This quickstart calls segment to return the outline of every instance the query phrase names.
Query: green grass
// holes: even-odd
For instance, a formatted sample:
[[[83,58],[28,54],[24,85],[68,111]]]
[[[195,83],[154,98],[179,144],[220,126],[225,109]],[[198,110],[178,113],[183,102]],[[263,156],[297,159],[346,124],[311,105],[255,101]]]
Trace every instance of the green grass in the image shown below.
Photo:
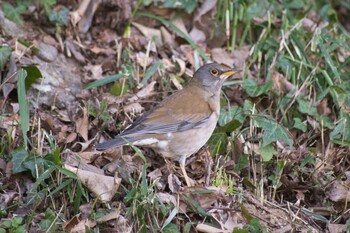
[[[339,219],[346,224],[340,213],[332,212],[331,216],[324,217],[307,209],[318,203],[311,197],[316,193],[324,198],[321,203],[326,207],[333,207],[336,203],[330,201],[325,190],[336,180],[342,180],[348,167],[347,154],[350,143],[350,34],[339,21],[338,7],[350,8],[346,1],[324,1],[284,0],[279,2],[264,0],[218,0],[212,36],[221,28],[225,28],[224,35],[228,36],[223,46],[230,52],[248,45],[250,49],[250,55],[245,65],[241,87],[242,103],[233,105],[231,96],[223,96],[219,124],[209,142],[210,150],[217,166],[210,183],[215,186],[226,187],[228,196],[237,197],[240,209],[247,223],[241,232],[264,232],[265,228],[245,210],[242,189],[252,192],[263,203],[267,201],[281,204],[298,200],[294,191],[286,191],[286,179],[297,187],[306,184],[313,189],[303,193],[308,206],[302,210],[321,226]],[[105,214],[108,205],[102,205],[81,183],[74,174],[63,168],[62,153],[65,148],[73,145],[57,145],[54,136],[40,128],[38,121],[31,109],[27,95],[32,83],[41,76],[40,71],[35,67],[22,67],[17,73],[17,96],[19,107],[20,125],[14,141],[12,137],[14,131],[7,131],[1,128],[0,147],[0,158],[13,164],[13,174],[25,175],[33,181],[26,193],[26,203],[17,202],[5,208],[0,207],[0,217],[5,218],[12,215],[19,207],[30,208],[26,218],[17,217],[0,222],[0,232],[21,232],[32,227],[37,213],[42,213],[42,219],[36,223],[40,230],[49,232],[62,230],[64,222],[82,211],[78,208],[90,202],[92,209],[89,218],[96,219]],[[136,172],[130,180],[132,185],[123,184],[122,193],[123,200],[118,200],[130,224],[141,232],[189,232],[199,223],[217,224],[216,219],[194,199],[194,194],[206,195],[200,191],[179,194],[178,198],[189,206],[187,214],[182,213],[171,203],[165,203],[158,198],[156,182],[150,183],[146,175],[149,170],[146,159],[139,149],[134,148],[142,163],[142,170]],[[139,67],[133,60],[133,49],[123,48],[121,66],[118,72],[84,86],[86,90],[101,91],[109,88],[108,93],[120,97],[137,92],[139,88],[147,85],[159,71],[162,75],[157,92],[166,92],[172,88],[161,59],[146,67]],[[197,53],[197,65],[199,59],[208,60],[208,54],[168,19],[148,12],[146,6],[156,4],[156,1],[139,1],[126,28],[130,29],[132,21],[141,16],[157,21],[188,43]],[[114,126],[119,127],[127,116],[122,111],[118,116],[108,113],[108,102],[100,100],[97,108],[94,99],[83,100],[91,121],[95,121],[91,133],[101,132],[109,122],[116,122]],[[6,75],[12,48],[2,45],[0,49],[0,65],[2,77]],[[21,24],[23,11],[5,3],[6,17]],[[240,153],[240,157],[231,166],[221,167],[223,161],[230,162],[234,153]],[[168,1],[166,6],[178,9],[176,17],[181,17],[186,8],[173,5]],[[0,180],[1,192],[5,194],[8,182],[3,176]],[[231,89],[238,82],[231,82],[225,85],[224,92]],[[3,109],[0,113],[0,124],[7,114]],[[95,226],[94,231],[104,229],[105,224]],[[136,72],[141,73],[140,80],[133,79]],[[232,171],[241,176],[242,181],[232,175]],[[52,5],[48,4],[44,9],[51,12]],[[313,22],[312,11],[319,19]],[[147,56],[158,57],[148,51]],[[328,164],[327,171],[320,164]],[[6,82],[2,78],[0,88]],[[188,4],[198,4],[192,0]],[[234,147],[241,144],[241,149]]]

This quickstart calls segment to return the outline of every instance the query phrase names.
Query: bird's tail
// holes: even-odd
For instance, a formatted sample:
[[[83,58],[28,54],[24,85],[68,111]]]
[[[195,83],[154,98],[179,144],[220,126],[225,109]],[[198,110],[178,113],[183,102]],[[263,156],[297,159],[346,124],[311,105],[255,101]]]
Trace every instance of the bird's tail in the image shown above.
[[[123,137],[117,136],[117,137],[111,140],[109,140],[105,142],[98,144],[95,146],[96,150],[101,151],[109,149],[115,147],[121,146],[127,144],[128,144],[129,140],[128,139]]]

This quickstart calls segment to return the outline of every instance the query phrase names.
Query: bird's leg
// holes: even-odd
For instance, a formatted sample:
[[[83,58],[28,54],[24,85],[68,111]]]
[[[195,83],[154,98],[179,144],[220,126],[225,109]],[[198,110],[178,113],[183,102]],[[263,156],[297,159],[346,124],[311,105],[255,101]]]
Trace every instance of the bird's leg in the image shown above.
[[[190,187],[192,186],[189,178],[185,169],[185,162],[186,158],[184,155],[183,158],[180,159],[179,162],[180,167],[186,182],[187,186]]]

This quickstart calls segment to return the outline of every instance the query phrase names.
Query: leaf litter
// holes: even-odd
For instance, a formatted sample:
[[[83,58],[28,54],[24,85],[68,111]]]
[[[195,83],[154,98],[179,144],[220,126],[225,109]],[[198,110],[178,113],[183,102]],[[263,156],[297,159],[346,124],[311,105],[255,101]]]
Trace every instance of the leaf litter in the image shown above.
[[[175,89],[181,89],[195,68],[204,63],[194,48],[186,43],[171,26],[136,18],[130,26],[129,36],[123,37],[123,31],[107,26],[117,24],[105,12],[112,13],[108,8],[108,3],[88,0],[72,6],[70,14],[73,23],[64,30],[61,39],[49,31],[39,30],[33,21],[26,22],[27,26],[37,32],[40,38],[33,39],[28,29],[14,25],[15,34],[8,30],[10,23],[3,16],[6,42],[12,49],[19,48],[13,55],[17,66],[36,64],[44,78],[33,85],[28,93],[31,104],[31,116],[38,112],[40,118],[32,118],[32,125],[41,125],[47,134],[51,134],[60,148],[65,168],[75,174],[79,180],[93,194],[88,194],[102,202],[119,206],[101,218],[95,219],[73,215],[73,207],[68,207],[66,218],[71,220],[63,227],[70,232],[83,232],[85,227],[94,228],[97,223],[106,223],[106,230],[115,219],[120,225],[112,225],[113,229],[123,226],[125,232],[136,232],[132,228],[133,222],[122,199],[128,194],[121,188],[122,184],[130,191],[140,180],[141,172],[145,163],[150,184],[157,183],[152,190],[161,203],[173,206],[180,217],[171,219],[174,223],[183,224],[188,220],[195,223],[194,228],[200,232],[231,232],[236,227],[241,228],[254,217],[258,218],[262,225],[274,232],[293,229],[295,223],[300,229],[317,232],[321,227],[312,220],[315,216],[309,213],[300,214],[300,204],[307,204],[311,207],[323,206],[320,201],[325,195],[335,203],[343,203],[349,201],[348,173],[341,173],[346,180],[329,182],[325,173],[342,170],[340,163],[334,165],[331,161],[342,161],[349,149],[336,150],[320,144],[295,132],[293,141],[299,141],[300,148],[290,147],[290,134],[275,121],[251,117],[252,123],[249,127],[248,137],[266,131],[261,137],[264,144],[277,143],[279,158],[286,161],[280,180],[278,191],[285,194],[274,200],[271,186],[266,186],[265,194],[256,195],[254,186],[244,186],[245,191],[240,191],[243,184],[239,179],[235,180],[236,188],[232,190],[228,182],[216,187],[212,186],[212,179],[224,168],[224,175],[236,174],[234,167],[241,162],[227,159],[234,156],[230,149],[225,150],[224,158],[213,157],[204,149],[190,159],[191,163],[187,166],[188,173],[199,185],[193,188],[184,188],[182,178],[178,169],[169,166],[150,150],[142,149],[146,163],[130,148],[99,153],[93,150],[93,145],[99,140],[114,136]],[[216,1],[204,1],[195,13],[171,22],[201,47],[213,61],[230,66],[245,67],[250,55],[251,46],[243,46],[229,53],[223,46],[227,38],[212,46],[212,42],[224,34],[220,31],[211,39],[211,32]],[[0,172],[6,174],[7,192],[0,195],[4,208],[18,201],[18,197],[30,191],[31,182],[21,174],[11,175],[11,162],[0,158]],[[11,113],[6,116],[1,115],[0,130],[10,136],[12,149],[19,144],[19,114],[9,105],[17,102],[10,96],[16,86],[0,85],[6,101],[0,103]],[[237,100],[241,105],[246,104],[245,99],[259,100],[254,108],[260,111],[269,108],[260,97],[267,93],[266,89],[255,91],[264,83],[259,77],[254,66],[248,73],[257,83],[245,87],[245,90],[228,87],[228,96],[232,101]],[[130,88],[120,96],[113,96],[110,85],[92,89],[87,93],[81,90],[82,84],[118,73],[125,73],[122,82]],[[323,127],[315,117],[332,115],[327,98],[311,103],[317,112],[302,112],[308,115],[304,123],[315,132],[319,132]],[[306,89],[291,83],[277,70],[273,70],[271,91],[289,95],[299,88],[299,97],[308,94]],[[237,140],[232,151],[237,150],[256,157],[264,147],[252,140]],[[250,177],[252,169],[255,175],[263,175],[261,169],[270,159],[263,162],[253,156],[250,168],[241,170],[240,177],[249,177],[254,185],[257,177]],[[129,0],[109,3],[115,7],[119,7],[121,23],[127,24],[132,15]],[[41,50],[37,55],[16,40],[14,35],[20,35]],[[302,22],[303,26],[312,32],[325,25],[318,26],[308,15]],[[169,10],[155,6],[152,11],[170,20]],[[160,61],[160,65],[144,84],[140,85],[153,64]],[[99,107],[92,110],[87,101],[104,100],[108,103],[105,109],[100,102]],[[343,228],[345,224],[328,224],[330,233]],[[322,185],[327,190],[326,194],[305,183]],[[297,201],[294,207],[284,205],[282,198]],[[26,188],[20,190],[13,184],[23,181]],[[256,24],[267,23],[265,19],[253,18]],[[278,129],[279,138],[272,132],[269,138],[265,134]],[[314,155],[316,159],[306,161],[307,155]],[[233,99],[233,92],[239,92],[239,97]],[[49,144],[45,143],[45,151],[50,151]],[[303,167],[292,166],[302,161]],[[216,166],[221,160],[226,166]],[[157,223],[164,223],[164,219],[159,219]],[[231,131],[229,137],[236,137]],[[266,179],[261,185],[268,185]],[[88,201],[89,211],[92,204]],[[39,131],[32,134],[34,138]],[[249,109],[253,115],[255,110]]]

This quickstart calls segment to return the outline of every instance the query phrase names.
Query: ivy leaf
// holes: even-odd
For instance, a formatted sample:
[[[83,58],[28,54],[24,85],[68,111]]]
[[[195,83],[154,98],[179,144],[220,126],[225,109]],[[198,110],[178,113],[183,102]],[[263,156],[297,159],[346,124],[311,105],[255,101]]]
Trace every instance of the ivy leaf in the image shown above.
[[[27,170],[27,169],[24,164],[27,159],[29,158],[29,154],[27,152],[23,147],[19,147],[19,148],[12,152],[13,173],[14,174],[22,172]]]
[[[301,113],[303,113],[309,115],[315,118],[318,122],[322,124],[326,127],[330,129],[334,129],[334,125],[329,117],[324,115],[319,115],[316,108],[315,107],[311,105],[311,103],[303,98],[299,97],[298,99],[297,97],[298,109]]]
[[[14,7],[10,4],[8,3],[4,3],[3,6],[2,6],[5,17],[12,21],[21,25],[23,24],[23,19],[22,21],[21,14],[22,14],[26,11],[26,7],[24,5],[20,5],[16,7]]]
[[[250,79],[245,79],[243,82],[243,87],[249,96],[254,97],[256,97],[269,92],[271,89],[273,85],[273,82],[270,80],[265,83],[266,84],[261,85],[257,85],[257,84],[254,80]]]
[[[219,123],[220,126],[223,126],[227,124],[233,120],[233,119],[236,120],[242,124],[244,123],[246,117],[245,116],[243,113],[242,108],[233,106],[235,107],[230,107],[230,109],[229,110],[223,109],[220,110],[220,114],[218,123]]]
[[[348,115],[347,115],[341,119],[335,127],[333,131],[330,133],[330,137],[332,141],[336,143],[341,145],[345,145],[349,146],[350,144],[350,116]]]
[[[2,45],[1,47],[0,45],[0,70],[4,70],[3,69],[8,61],[10,57],[11,53],[11,51],[10,47],[6,45]]]
[[[295,128],[301,130],[302,132],[306,132],[307,128],[306,124],[303,122],[302,122],[300,118],[293,118],[294,122],[293,128]]]
[[[271,143],[276,141],[281,140],[288,144],[290,146],[292,146],[293,142],[289,137],[285,129],[275,121],[273,119],[269,118],[266,116],[261,116],[257,115],[252,117],[255,125],[256,126],[263,129],[264,133],[263,138],[263,143],[262,145],[263,147]]]
[[[277,152],[275,148],[274,148],[272,144],[269,144],[263,147],[260,147],[259,150],[260,153],[264,162],[267,162],[271,160],[273,156],[273,155],[277,154]]]
[[[226,150],[226,146],[228,142],[226,133],[224,132],[214,132],[210,138],[208,142],[211,152],[212,155],[223,154],[224,154]]]

